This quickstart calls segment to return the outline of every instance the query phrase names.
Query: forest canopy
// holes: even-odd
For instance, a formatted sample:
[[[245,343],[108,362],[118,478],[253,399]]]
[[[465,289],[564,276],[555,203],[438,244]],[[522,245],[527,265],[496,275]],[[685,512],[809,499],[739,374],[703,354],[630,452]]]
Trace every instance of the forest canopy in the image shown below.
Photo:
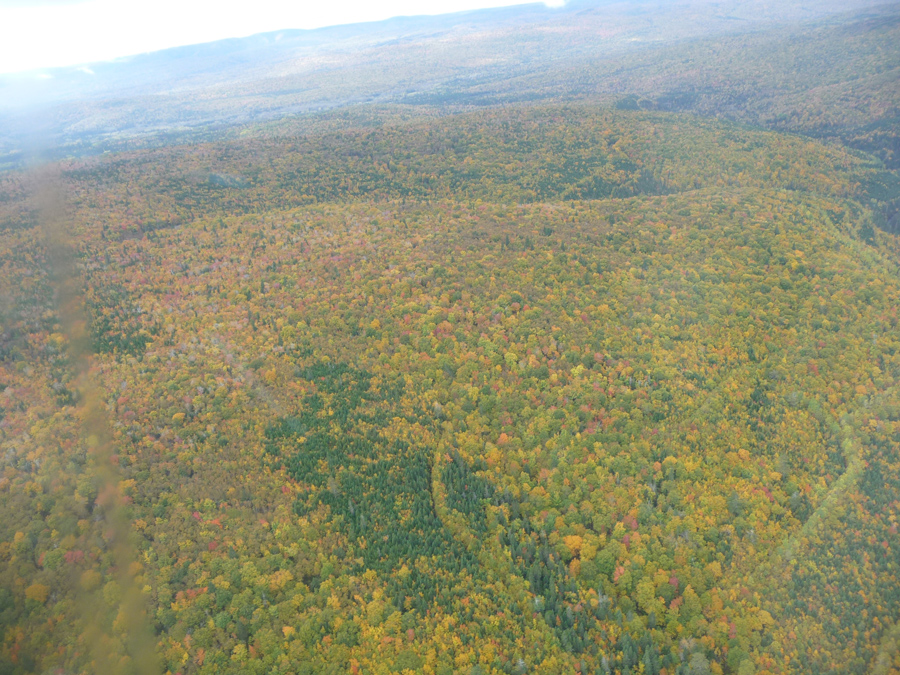
[[[545,102],[405,116],[390,106],[322,116],[314,125],[262,124],[233,135],[63,160],[0,178],[0,673],[426,673],[430,675],[551,673],[676,675],[900,672],[900,497],[900,245],[895,225],[900,186],[892,157],[838,136],[802,135],[740,114],[733,120],[699,116],[706,97],[678,107],[637,94],[623,104]]]

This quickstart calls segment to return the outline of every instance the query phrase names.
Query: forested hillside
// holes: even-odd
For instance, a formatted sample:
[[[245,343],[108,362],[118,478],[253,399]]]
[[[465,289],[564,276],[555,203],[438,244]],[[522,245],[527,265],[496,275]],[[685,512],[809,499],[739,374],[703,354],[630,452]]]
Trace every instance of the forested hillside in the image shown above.
[[[611,110],[587,104],[519,107],[407,119],[377,110],[375,126],[336,117],[317,130],[292,133],[289,125],[261,128],[241,138],[66,161],[38,172],[4,174],[0,187],[0,449],[0,672],[281,673],[885,673],[900,670],[898,495],[900,488],[900,244],[878,225],[898,183],[877,158],[814,140],[668,112]]]
[[[24,166],[34,153],[56,158],[223,138],[257,132],[258,123],[285,120],[294,130],[312,127],[331,110],[339,116],[367,104],[393,105],[398,116],[429,116],[511,104],[584,102],[719,116],[777,130],[837,140],[876,155],[897,169],[898,72],[900,36],[898,3],[878,0],[727,0],[641,1],[573,0],[553,9],[539,3],[432,17],[400,17],[389,21],[304,31],[293,30],[179,48],[81,67],[0,76],[0,170]]]

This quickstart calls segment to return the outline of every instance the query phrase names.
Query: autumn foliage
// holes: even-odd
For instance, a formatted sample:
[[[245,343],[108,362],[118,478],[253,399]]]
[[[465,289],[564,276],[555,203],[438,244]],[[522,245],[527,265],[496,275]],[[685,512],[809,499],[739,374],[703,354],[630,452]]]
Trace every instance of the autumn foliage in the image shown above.
[[[164,671],[175,673],[864,673],[877,658],[892,660],[899,612],[900,362],[898,247],[894,236],[871,227],[877,210],[866,189],[885,175],[871,158],[805,139],[664,113],[616,112],[571,106],[493,111],[308,136],[265,136],[62,162],[60,185],[69,207],[65,242],[42,226],[24,174],[2,177],[0,388],[0,672],[139,670],[134,635],[145,632]],[[57,260],[62,246],[74,262],[82,324],[68,320]],[[110,438],[110,456],[98,456],[90,420],[100,419]],[[140,595],[140,628],[128,620],[129,587]],[[114,519],[128,523],[128,537],[114,537]]]

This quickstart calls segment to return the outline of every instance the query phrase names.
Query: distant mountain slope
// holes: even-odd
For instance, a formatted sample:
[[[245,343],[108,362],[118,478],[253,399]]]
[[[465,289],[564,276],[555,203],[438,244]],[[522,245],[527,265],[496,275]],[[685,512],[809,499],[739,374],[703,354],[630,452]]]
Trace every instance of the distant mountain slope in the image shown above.
[[[79,69],[74,68],[0,77],[0,152],[13,162],[25,147],[46,149],[62,143],[72,153],[101,141],[171,137],[194,129],[238,124],[370,102],[424,103],[433,106],[485,104],[582,93],[584,72],[567,70],[564,64],[582,64],[591,73],[593,59],[630,59],[650,48],[718,35],[749,32],[822,19],[840,12],[859,11],[877,5],[870,0],[768,3],[757,0],[666,2],[597,2],[581,0],[553,10],[538,4],[434,17],[417,17],[307,31],[286,31],[156,52]],[[608,80],[593,92],[603,97],[619,89]],[[523,86],[522,78],[545,82],[539,88]]]

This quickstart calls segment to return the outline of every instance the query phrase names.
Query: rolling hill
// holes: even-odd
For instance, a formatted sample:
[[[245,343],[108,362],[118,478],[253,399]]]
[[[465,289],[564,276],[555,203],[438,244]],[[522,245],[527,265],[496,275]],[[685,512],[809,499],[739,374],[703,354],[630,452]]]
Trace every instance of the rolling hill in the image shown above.
[[[535,6],[249,38],[147,55],[85,73],[55,72],[60,86],[36,105],[54,120],[39,138],[7,111],[0,203],[0,673],[425,673],[429,675],[576,673],[675,675],[900,672],[900,524],[900,241],[897,234],[897,5],[638,2]]]

